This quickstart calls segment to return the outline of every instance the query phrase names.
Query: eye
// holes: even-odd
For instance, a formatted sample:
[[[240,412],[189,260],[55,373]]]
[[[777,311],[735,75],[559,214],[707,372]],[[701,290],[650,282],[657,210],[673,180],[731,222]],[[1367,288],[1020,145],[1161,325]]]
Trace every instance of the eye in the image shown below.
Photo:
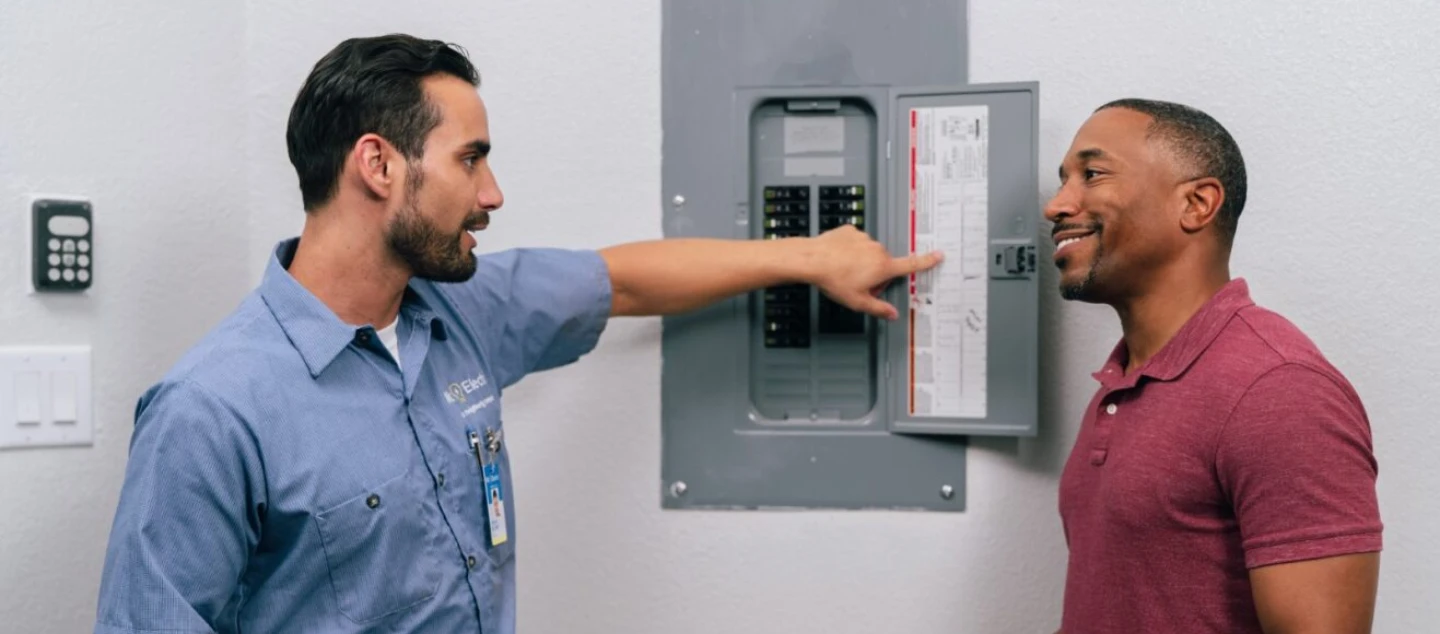
[[[478,162],[478,156],[473,155],[469,155],[462,159],[462,161],[467,169],[473,169]]]
[[[1090,169],[1086,168],[1082,173],[1084,180],[1088,181],[1100,175],[1102,173],[1099,171],[1094,169]]]

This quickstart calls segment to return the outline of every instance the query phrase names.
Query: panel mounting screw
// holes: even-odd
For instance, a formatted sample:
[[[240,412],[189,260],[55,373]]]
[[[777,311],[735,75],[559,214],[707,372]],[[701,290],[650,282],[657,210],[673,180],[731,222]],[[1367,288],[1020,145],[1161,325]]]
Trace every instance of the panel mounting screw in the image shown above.
[[[940,493],[943,498],[948,500],[953,498],[954,494],[954,489],[951,485],[945,484],[940,489]]]
[[[676,497],[681,497],[686,493],[687,489],[686,483],[682,481],[675,481],[670,488],[671,494]]]
[[[685,196],[676,194],[673,198],[672,202],[675,207],[682,207],[685,203]]]

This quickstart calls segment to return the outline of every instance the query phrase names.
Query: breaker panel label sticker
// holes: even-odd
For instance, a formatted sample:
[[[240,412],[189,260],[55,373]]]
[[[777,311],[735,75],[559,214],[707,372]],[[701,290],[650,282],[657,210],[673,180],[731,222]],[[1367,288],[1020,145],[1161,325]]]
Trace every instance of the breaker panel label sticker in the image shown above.
[[[945,259],[939,267],[909,278],[908,413],[914,418],[986,418],[988,302],[988,106],[915,107],[909,111],[909,227],[911,252],[943,251]]]

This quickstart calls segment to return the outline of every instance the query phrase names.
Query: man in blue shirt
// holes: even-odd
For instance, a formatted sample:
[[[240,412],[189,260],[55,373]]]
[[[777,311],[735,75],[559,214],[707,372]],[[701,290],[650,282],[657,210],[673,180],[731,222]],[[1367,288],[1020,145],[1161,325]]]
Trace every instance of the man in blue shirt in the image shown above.
[[[766,241],[658,240],[587,251],[524,248],[476,258],[473,231],[483,230],[504,200],[487,163],[490,136],[476,72],[462,52],[442,43],[396,35],[348,40],[320,60],[296,97],[286,134],[290,157],[298,173],[307,218],[301,236],[278,244],[259,288],[140,399],[127,472],[109,541],[95,632],[333,632],[396,631],[513,633],[515,531],[508,448],[504,440],[500,392],[526,375],[573,362],[592,349],[610,316],[674,314],[745,292],[782,283],[812,283],[848,307],[893,320],[896,311],[873,293],[893,279],[938,265],[937,253],[894,259],[882,246],[848,226],[811,238]]]

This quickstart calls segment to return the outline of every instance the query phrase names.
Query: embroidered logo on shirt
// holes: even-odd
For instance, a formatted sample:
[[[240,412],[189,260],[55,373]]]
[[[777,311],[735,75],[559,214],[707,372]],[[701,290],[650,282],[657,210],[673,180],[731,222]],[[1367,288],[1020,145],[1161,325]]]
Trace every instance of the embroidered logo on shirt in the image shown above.
[[[466,394],[462,386],[458,383],[453,383],[449,385],[445,394],[447,401],[453,403],[465,403],[467,400]]]
[[[469,403],[469,395],[479,389],[486,386],[488,382],[482,371],[474,377],[450,383],[444,391],[444,397],[447,402],[463,406]],[[467,417],[485,408],[495,400],[493,394],[465,408],[461,415]]]
[[[446,389],[445,396],[447,402],[463,404],[468,401],[468,394],[472,393],[482,387],[487,386],[487,380],[483,372],[477,374],[474,378],[468,378],[455,382],[449,384]]]

